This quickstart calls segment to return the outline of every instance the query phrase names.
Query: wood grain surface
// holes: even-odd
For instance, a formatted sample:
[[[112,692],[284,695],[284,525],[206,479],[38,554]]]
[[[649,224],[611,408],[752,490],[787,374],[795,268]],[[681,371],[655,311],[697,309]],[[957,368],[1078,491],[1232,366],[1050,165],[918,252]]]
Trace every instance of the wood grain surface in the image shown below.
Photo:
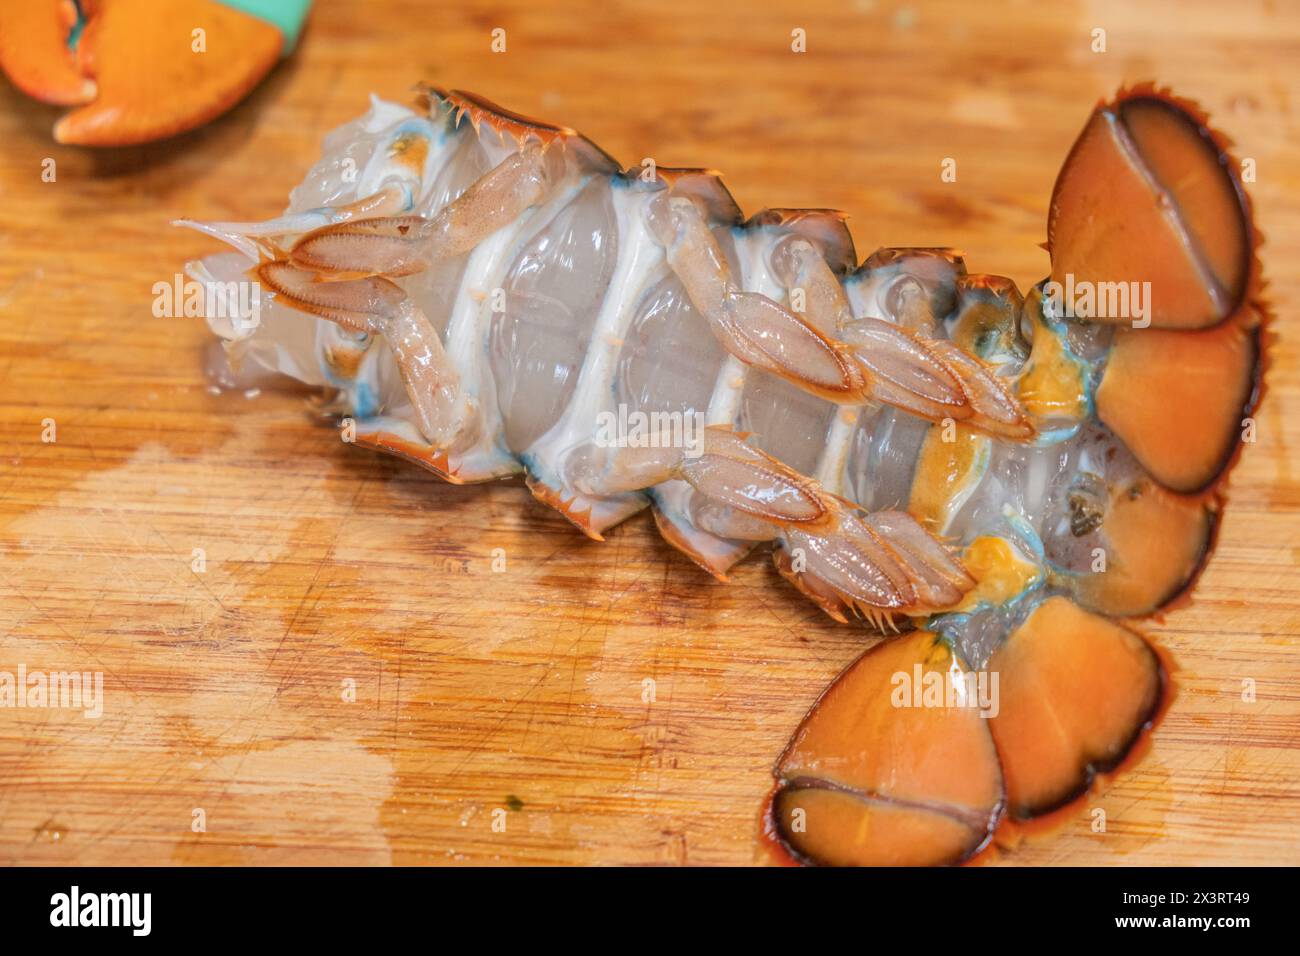
[[[881,245],[958,245],[974,271],[1005,273],[1025,287],[1046,274],[1045,210],[1058,165],[1094,103],[1125,81],[1156,78],[1201,101],[1257,165],[1256,201],[1277,323],[1257,438],[1233,475],[1218,549],[1191,602],[1145,628],[1177,663],[1177,697],[1142,761],[1065,815],[1056,831],[1013,844],[997,861],[1042,864],[1300,863],[1300,356],[1291,305],[1300,295],[1299,15],[1286,3],[730,3],[319,2],[297,53],[239,108],[195,134],[156,146],[97,152],[55,146],[48,132],[58,112],[0,87],[0,670],[102,671],[103,716],[63,709],[0,709],[0,862],[156,864],[770,863],[758,825],[775,758],[813,698],[869,640],[824,618],[757,559],[720,586],[660,541],[644,516],[591,543],[513,483],[452,488],[408,465],[344,445],[299,394],[212,392],[202,367],[210,336],[200,320],[153,318],[151,288],[214,245],[167,224],[174,217],[261,219],[279,211],[329,129],[363,111],[370,91],[401,100],[419,79],[473,90],[520,111],[580,128],[623,162],[719,167],[742,206],[832,206],[848,210],[861,257]],[[490,52],[492,28],[507,29],[507,52]],[[940,181],[943,158],[957,159],[957,183]],[[792,29],[806,29],[807,53],[791,52]],[[1106,53],[1091,52],[1093,29],[1106,30]],[[1107,811],[1106,833],[1090,827],[1096,807]],[[41,180],[45,158],[56,160],[57,181]],[[494,548],[505,549],[506,571],[491,570]]]

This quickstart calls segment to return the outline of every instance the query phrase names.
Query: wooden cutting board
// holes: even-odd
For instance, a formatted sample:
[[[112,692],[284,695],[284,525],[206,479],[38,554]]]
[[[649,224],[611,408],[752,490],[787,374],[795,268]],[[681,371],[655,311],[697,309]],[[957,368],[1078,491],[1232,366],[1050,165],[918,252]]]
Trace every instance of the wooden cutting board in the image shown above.
[[[834,206],[848,211],[862,257],[880,245],[958,245],[974,271],[1007,273],[1024,288],[1045,274],[1045,210],[1058,165],[1094,103],[1126,80],[1157,78],[1200,100],[1257,164],[1256,197],[1272,299],[1280,313],[1256,441],[1235,471],[1218,549],[1190,604],[1146,628],[1178,663],[1176,701],[1140,764],[1066,814],[1054,836],[1028,838],[1002,862],[1099,864],[1300,863],[1300,479],[1300,361],[1290,304],[1300,298],[1298,11],[1278,3],[1109,4],[831,2],[619,4],[333,2],[319,4],[297,55],[234,112],[194,135],[156,146],[95,153],[55,146],[48,133],[57,112],[0,87],[0,670],[102,671],[103,716],[55,709],[0,709],[0,861],[11,863],[657,863],[744,864],[769,861],[758,825],[774,759],[816,694],[869,643],[860,631],[828,622],[757,559],[720,586],[660,541],[643,516],[593,544],[513,483],[451,488],[410,466],[344,445],[297,394],[212,393],[202,371],[209,335],[200,320],[153,318],[152,287],[215,246],[167,223],[175,217],[261,219],[279,211],[329,129],[363,111],[370,91],[401,100],[418,79],[472,89],[517,110],[581,128],[624,163],[701,164],[722,169],[741,206]],[[943,159],[957,160],[957,182],[940,181]],[[506,29],[506,53],[490,52],[494,28]],[[806,30],[807,53],[791,52],[794,29]],[[41,181],[43,159],[55,160],[57,181]],[[1096,28],[1106,30],[1106,53],[1091,51]],[[1106,832],[1093,832],[1094,808],[1106,810]]]

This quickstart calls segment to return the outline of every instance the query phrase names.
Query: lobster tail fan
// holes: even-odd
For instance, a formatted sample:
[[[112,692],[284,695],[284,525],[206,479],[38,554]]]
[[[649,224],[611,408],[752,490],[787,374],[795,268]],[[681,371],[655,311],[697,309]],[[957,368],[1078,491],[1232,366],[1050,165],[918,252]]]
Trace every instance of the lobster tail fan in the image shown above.
[[[927,706],[925,688],[971,672],[948,644],[930,632],[919,631],[879,644],[850,665],[820,698],[796,732],[776,768],[778,787],[771,806],[773,830],[786,847],[801,861],[835,865],[936,865],[957,863],[969,857],[987,842],[1002,813],[1004,786],[988,723],[975,708]]]
[[[1059,808],[1088,790],[1096,774],[1115,768],[1157,716],[1164,696],[1167,675],[1151,646],[1136,632],[1116,622],[1088,612],[1061,596],[1042,601],[994,654],[988,664],[989,672],[999,674],[998,710],[989,722],[1005,777],[1008,814],[1024,820]]]
[[[1002,643],[982,671],[973,671],[947,639],[923,630],[877,645],[851,664],[823,694],[796,732],[776,768],[777,788],[771,807],[773,831],[789,851],[802,861],[835,865],[929,865],[962,863],[991,840],[1005,814],[1022,820],[1055,810],[1088,791],[1097,774],[1116,767],[1158,717],[1167,677],[1153,649],[1135,632],[1056,595],[1040,602]]]
[[[1070,540],[1075,551],[1073,567],[1054,571],[1057,581],[1078,603],[1092,611],[1116,617],[1138,617],[1154,613],[1185,592],[1203,568],[1212,547],[1218,517],[1217,502],[1173,493],[1139,472],[1113,476],[1101,494],[1096,528]],[[1071,517],[1089,527],[1092,503],[1081,503]]]
[[[1250,304],[1226,322],[1202,331],[1118,328],[1096,396],[1097,417],[1123,441],[1154,479],[1171,490],[1194,495],[1214,485],[1227,471],[1237,452],[1260,393],[1262,313]]]
[[[1156,480],[1176,492],[1197,493],[1215,484],[1231,462],[1259,393],[1260,266],[1256,253],[1260,239],[1242,182],[1241,164],[1228,153],[1228,141],[1209,127],[1206,115],[1195,105],[1148,84],[1119,92],[1114,102],[1099,105],[1068,156],[1054,188],[1048,227],[1052,267],[1050,289],[1067,316],[1117,325],[1112,353],[1097,393],[1097,416],[1119,436]]]
[[[1199,329],[1216,325],[1234,314],[1257,288],[1259,267],[1254,254],[1256,239],[1249,203],[1239,178],[1238,165],[1227,153],[1227,141],[1210,130],[1200,108],[1149,85],[1122,91],[1113,102],[1099,106],[1074,145],[1058,177],[1053,193],[1048,228],[1053,280],[1065,286],[1070,275],[1076,283],[1150,282],[1151,288],[1151,324],[1158,328]],[[1129,316],[1097,315],[1101,321],[1125,322]]]

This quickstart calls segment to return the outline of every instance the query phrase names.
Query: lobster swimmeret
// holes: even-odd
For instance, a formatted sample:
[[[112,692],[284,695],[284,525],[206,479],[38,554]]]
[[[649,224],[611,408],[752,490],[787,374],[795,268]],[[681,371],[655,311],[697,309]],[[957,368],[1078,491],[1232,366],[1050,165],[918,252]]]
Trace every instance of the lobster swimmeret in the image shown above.
[[[334,132],[283,216],[263,223],[184,223],[227,241],[236,251],[189,264],[188,275],[219,290],[251,273],[263,290],[257,322],[208,314],[240,376],[281,373],[333,391],[331,410],[354,420],[356,443],[405,457],[456,483],[524,474],[531,491],[593,537],[648,506],[666,539],[719,579],[755,546],[770,542],[779,572],[835,619],[858,617],[887,632],[916,628],[872,647],[825,691],[779,761],[771,823],[795,858],[813,862],[935,864],[964,860],[985,844],[1004,816],[1027,818],[1063,805],[1121,759],[1158,712],[1168,678],[1148,642],[1116,619],[1148,616],[1188,588],[1207,556],[1221,501],[1218,491],[1258,396],[1263,319],[1256,233],[1235,164],[1196,106],[1144,85],[1098,107],[1067,158],[1052,199],[1048,229],[1052,275],[1024,296],[1004,277],[969,274],[953,249],[882,249],[859,266],[842,214],[828,210],[767,209],[746,220],[714,171],[647,166],[626,170],[576,132],[523,118],[463,92],[424,91],[419,112],[374,99],[368,114]]]

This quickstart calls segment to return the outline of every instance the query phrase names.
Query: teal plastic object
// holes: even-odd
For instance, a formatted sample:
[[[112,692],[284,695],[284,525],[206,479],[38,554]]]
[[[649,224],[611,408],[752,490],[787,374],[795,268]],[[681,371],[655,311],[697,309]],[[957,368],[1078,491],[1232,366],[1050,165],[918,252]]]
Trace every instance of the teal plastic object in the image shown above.
[[[283,56],[289,56],[295,47],[312,0],[217,0],[224,5],[242,11],[271,23],[281,32],[284,38]]]

